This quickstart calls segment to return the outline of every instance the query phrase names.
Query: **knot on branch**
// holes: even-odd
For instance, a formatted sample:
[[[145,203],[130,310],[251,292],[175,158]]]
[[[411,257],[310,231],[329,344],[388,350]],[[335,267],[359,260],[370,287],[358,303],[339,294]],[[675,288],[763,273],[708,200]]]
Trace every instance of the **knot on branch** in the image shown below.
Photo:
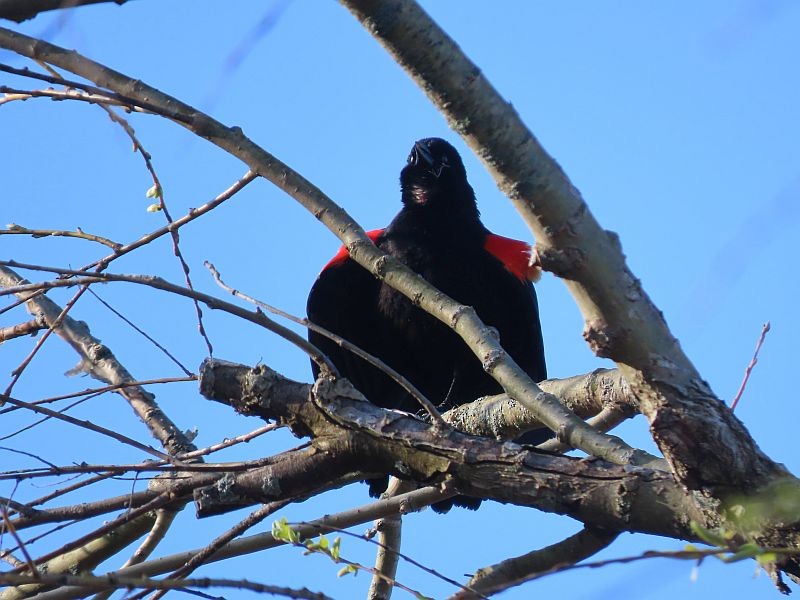
[[[536,257],[536,262],[544,270],[552,273],[564,279],[576,279],[578,272],[584,268],[586,262],[586,258],[582,250],[576,247],[565,247],[561,248],[545,247],[537,244],[534,249]]]
[[[594,319],[586,322],[582,335],[589,345],[592,350],[598,357],[607,358],[611,358],[618,357],[618,345],[622,337],[623,331],[608,324],[605,320],[599,319]]]

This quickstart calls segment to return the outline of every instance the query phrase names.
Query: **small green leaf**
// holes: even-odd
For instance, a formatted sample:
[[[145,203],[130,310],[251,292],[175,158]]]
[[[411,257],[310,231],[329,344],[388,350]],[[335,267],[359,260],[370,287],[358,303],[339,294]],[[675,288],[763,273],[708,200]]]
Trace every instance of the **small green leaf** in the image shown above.
[[[340,554],[340,549],[341,539],[340,537],[336,537],[333,542],[331,549],[330,554],[334,561],[339,562]]]
[[[775,563],[778,559],[778,554],[774,552],[765,552],[760,554],[755,557],[756,561],[762,566],[766,566],[771,563]]]
[[[151,213],[158,212],[162,210],[160,204],[152,204],[147,207],[146,211]]]
[[[726,540],[723,535],[720,535],[704,527],[693,521],[690,524],[690,528],[694,534],[704,542],[710,545],[720,547],[726,547],[727,545]]]
[[[758,545],[752,542],[749,542],[742,545],[732,554],[723,561],[730,563],[754,557],[763,554],[763,549]]]
[[[338,578],[351,573],[357,574],[358,568],[353,564],[349,564],[339,570],[337,574]]]
[[[273,522],[272,529],[272,534],[274,538],[285,543],[296,544],[300,543],[300,538],[299,533],[292,529],[285,517]]]

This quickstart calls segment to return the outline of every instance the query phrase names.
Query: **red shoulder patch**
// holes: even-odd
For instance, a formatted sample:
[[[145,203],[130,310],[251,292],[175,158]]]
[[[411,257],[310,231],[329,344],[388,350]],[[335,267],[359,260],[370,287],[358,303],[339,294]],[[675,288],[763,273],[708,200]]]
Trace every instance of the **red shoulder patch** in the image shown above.
[[[334,257],[327,263],[323,269],[323,271],[329,268],[343,263],[349,256],[349,252],[343,244]],[[367,231],[367,235],[374,244],[377,239],[384,231],[384,229],[376,229],[378,230]]]
[[[531,264],[531,246],[526,242],[489,233],[486,237],[484,245],[485,249],[503,263],[506,269],[522,281],[538,281],[542,270],[537,266]]]

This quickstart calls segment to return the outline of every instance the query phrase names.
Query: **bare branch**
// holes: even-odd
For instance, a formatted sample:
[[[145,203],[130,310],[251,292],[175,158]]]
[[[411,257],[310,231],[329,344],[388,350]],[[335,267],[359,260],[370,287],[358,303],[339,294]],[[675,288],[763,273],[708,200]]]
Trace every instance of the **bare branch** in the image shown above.
[[[196,375],[191,375],[187,377],[170,377],[145,380],[141,380],[105,386],[98,388],[89,388],[80,392],[76,392],[57,396],[53,396],[29,403],[35,406],[57,402],[62,400],[86,396],[96,396],[111,391],[115,391],[127,387],[182,382],[196,381]],[[0,415],[18,410],[21,410],[17,407],[10,407],[0,410]]]
[[[308,538],[340,529],[365,523],[391,514],[412,512],[445,498],[441,490],[434,488],[425,488],[393,498],[382,500],[328,516],[308,523],[295,526],[294,530],[303,538]],[[158,575],[179,568],[193,557],[200,550],[191,550],[167,556],[106,574],[107,577],[137,577]],[[207,560],[213,562],[280,546],[285,543],[274,538],[270,531],[233,541]],[[43,600],[64,600],[81,597],[83,587],[66,586],[43,597]]]
[[[45,296],[41,296],[34,298],[26,298],[29,312],[51,325],[57,324],[56,333],[70,345],[81,357],[79,368],[86,371],[95,378],[108,384],[114,385],[133,382],[135,378],[118,362],[109,348],[104,345],[90,333],[88,326],[65,315],[60,323],[56,320],[64,313],[55,303]],[[196,449],[177,426],[164,414],[155,402],[152,394],[139,387],[121,387],[120,394],[126,398],[138,416],[148,427],[155,438],[161,442],[169,454],[191,451]],[[16,287],[30,285],[27,281],[6,267],[0,266],[0,287]]]
[[[121,244],[97,235],[87,233],[78,228],[74,231],[62,230],[30,229],[13,223],[7,226],[7,229],[0,229],[0,236],[5,235],[29,235],[34,238],[51,237],[69,237],[96,242],[109,247],[116,251],[123,246]]]
[[[487,498],[569,515],[589,525],[604,528],[643,531],[676,537],[693,537],[687,529],[689,519],[713,523],[697,509],[704,504],[702,497],[686,496],[669,474],[636,467],[618,467],[598,459],[591,461],[534,452],[509,442],[503,443],[467,435],[452,430],[435,434],[429,425],[405,413],[384,410],[361,400],[348,383],[318,379],[309,402],[310,386],[286,379],[263,365],[253,369],[220,361],[206,361],[201,369],[201,393],[208,398],[231,405],[244,414],[286,422],[296,435],[312,436],[312,446],[336,457],[336,468],[348,470],[348,455],[353,457],[349,468],[361,470],[361,476],[387,473],[422,483],[436,483],[448,478],[457,493],[480,498]]]
[[[218,285],[230,293],[272,313],[283,317],[293,322],[303,326],[324,336],[376,367],[389,376],[413,396],[428,414],[435,425],[440,428],[447,426],[441,415],[432,402],[428,399],[406,378],[382,361],[341,337],[313,323],[307,319],[301,319],[270,305],[251,297],[244,293],[225,284],[215,266],[206,260],[205,265],[211,272]]]
[[[770,323],[768,322],[762,326],[762,330],[751,360],[746,368],[744,376],[739,388],[734,398],[731,403],[731,411],[734,411],[743,393],[749,379],[751,373],[757,362],[759,352],[768,332],[770,331]]]
[[[105,281],[121,281],[143,285],[180,295],[206,304],[209,308],[222,310],[256,324],[280,336],[304,351],[326,372],[335,373],[336,369],[326,356],[302,336],[270,319],[260,311],[250,312],[236,305],[224,301],[212,296],[183,287],[154,276],[114,274],[95,272],[87,276],[84,271],[19,263],[15,261],[0,261],[0,276],[9,267],[48,272],[80,277],[76,279],[61,279],[34,284],[18,278],[19,283],[13,287],[0,291],[0,295],[17,294],[32,292],[62,287],[82,286]],[[3,282],[0,278],[0,288]]]
[[[54,410],[22,401],[3,394],[2,400],[17,407],[26,409],[36,413],[42,414],[55,419],[60,420],[85,429],[99,433],[120,442],[131,446],[163,460],[172,460],[170,456],[138,441],[119,433],[97,425],[88,420],[78,419]],[[175,463],[180,465],[180,460]]]
[[[505,560],[495,565],[479,569],[467,584],[469,589],[462,590],[451,597],[451,600],[471,600],[495,594],[521,584],[533,577],[568,564],[574,564],[595,554],[612,543],[619,533],[585,528],[576,534],[560,542],[515,558]]]
[[[588,375],[579,375],[571,378],[546,380],[538,383],[542,390],[557,396],[564,405],[580,417],[585,418],[596,415],[605,407],[629,417],[637,413],[638,403],[629,386],[618,370],[599,369]],[[446,420],[462,431],[470,434],[501,439],[512,439],[527,431],[541,428],[543,424],[522,405],[514,401],[504,394],[488,397],[456,407],[446,413]]]
[[[0,343],[6,342],[12,339],[30,335],[34,335],[39,331],[44,330],[48,328],[47,324],[43,323],[38,319],[34,318],[32,320],[12,326],[0,328]]]
[[[144,562],[156,549],[158,545],[165,537],[179,512],[168,508],[163,508],[156,511],[156,518],[152,528],[144,540],[125,563],[122,568],[127,567]],[[93,600],[106,600],[113,595],[113,590],[106,590],[95,595]]]
[[[612,358],[630,383],[650,424],[653,437],[683,485],[725,497],[730,489],[759,487],[787,474],[784,468],[763,454],[744,427],[702,379],[671,334],[662,315],[627,266],[617,234],[603,230],[558,164],[547,154],[509,102],[505,100],[451,38],[412,0],[340,0],[408,73],[482,161],[536,236],[538,259],[542,267],[563,278],[585,318],[584,336],[597,355]],[[712,441],[724,436],[729,452],[719,452]],[[526,404],[533,395],[512,393],[515,399]],[[586,450],[587,444],[573,444]]]
[[[24,557],[26,567],[34,579],[39,579],[41,574],[40,572],[34,563],[23,541],[19,536],[15,527],[8,514],[7,506],[4,504],[0,504],[0,515],[2,515],[3,525],[0,531],[8,531],[16,542],[17,546]]]
[[[27,597],[37,591],[41,591],[50,577],[63,577],[58,573],[78,573],[84,571],[90,571],[105,560],[113,556],[143,535],[152,527],[154,518],[145,511],[139,517],[128,522],[115,523],[112,533],[107,532],[88,538],[83,538],[35,562],[43,574],[39,583],[30,575],[19,575],[20,569],[16,569],[17,573],[0,573],[0,580],[18,586],[13,588],[8,588],[0,594],[1,600],[15,600]]]
[[[82,271],[97,267],[103,271],[109,263],[117,258],[149,243],[162,236],[178,230],[182,226],[209,212],[231,198],[249,184],[256,179],[257,175],[252,171],[248,171],[244,176],[212,200],[195,209],[191,209],[186,215],[169,223],[169,224],[146,235],[134,242],[123,246],[113,254],[109,255],[82,268]]]
[[[369,534],[373,535],[377,533],[378,538],[377,542],[378,546],[375,562],[375,570],[382,575],[373,576],[367,596],[368,600],[389,600],[392,593],[392,586],[390,582],[395,580],[399,561],[402,536],[402,515],[391,515],[380,519],[376,520]],[[412,482],[405,482],[396,478],[391,478],[389,485],[384,495],[386,497],[393,497],[409,491],[415,487]]]
[[[156,580],[131,577],[131,578],[115,576],[95,577],[88,575],[49,574],[41,576],[41,580],[50,588],[57,588],[55,593],[48,592],[40,593],[35,597],[42,600],[60,597],[59,592],[67,586],[75,586],[81,595],[88,591],[144,588],[146,590],[187,590],[191,588],[212,588],[219,587],[252,591],[260,593],[282,596],[293,599],[322,600],[332,600],[322,593],[311,592],[305,588],[297,589],[258,583],[243,579],[205,578],[182,580]],[[35,579],[29,576],[6,573],[0,573],[0,582],[16,586],[24,596],[8,596],[9,599],[27,597],[34,589],[30,582]]]
[[[288,504],[290,500],[280,500],[262,506],[236,525],[217,537],[182,566],[167,576],[167,579],[179,580],[184,579],[207,561],[211,557],[230,542],[248,530]],[[156,600],[162,597],[164,593],[151,596],[151,600]]]

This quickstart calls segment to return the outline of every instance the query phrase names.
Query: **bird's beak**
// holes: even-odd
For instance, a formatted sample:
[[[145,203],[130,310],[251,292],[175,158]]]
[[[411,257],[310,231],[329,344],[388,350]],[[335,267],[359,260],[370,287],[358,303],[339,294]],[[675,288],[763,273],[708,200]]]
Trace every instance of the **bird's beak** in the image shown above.
[[[432,168],[434,165],[434,160],[433,156],[429,150],[426,145],[420,142],[416,142],[414,146],[415,162],[417,164],[419,164],[421,158],[425,162],[427,166]]]

